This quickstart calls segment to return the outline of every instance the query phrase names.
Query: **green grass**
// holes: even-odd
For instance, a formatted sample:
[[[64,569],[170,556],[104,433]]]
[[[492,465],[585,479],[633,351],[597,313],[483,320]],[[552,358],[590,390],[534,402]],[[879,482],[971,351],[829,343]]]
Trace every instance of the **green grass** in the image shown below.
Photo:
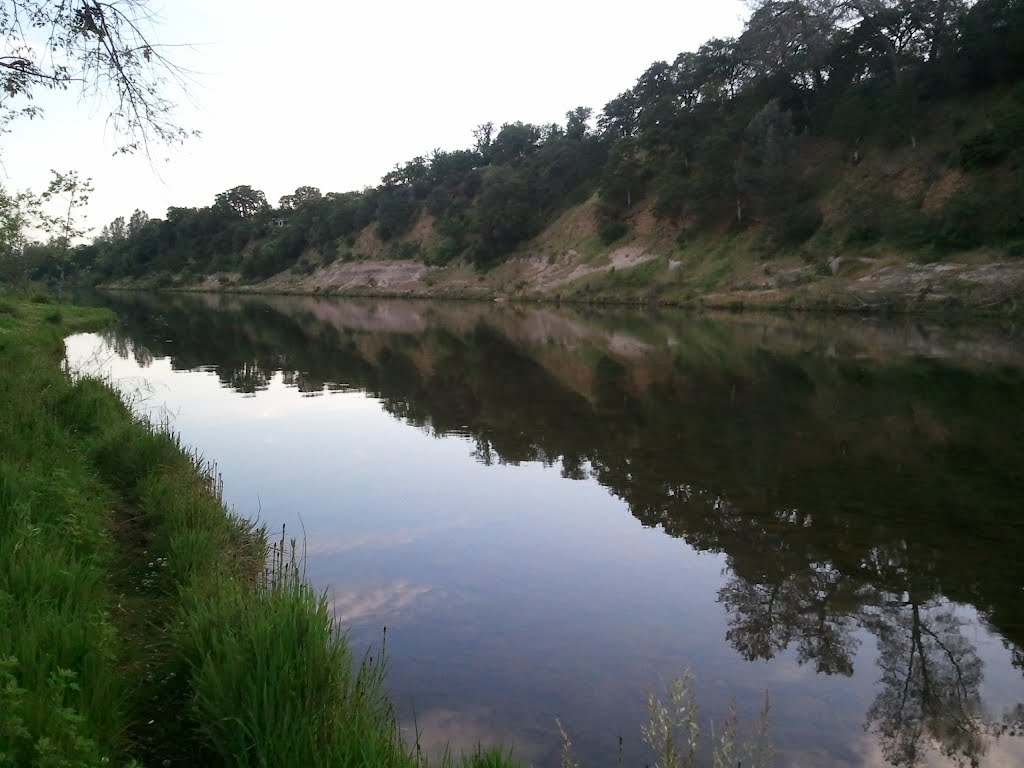
[[[113,598],[106,579],[115,554],[107,530],[111,500],[78,450],[80,441],[63,420],[74,387],[59,370],[62,334],[109,320],[105,312],[66,310],[54,321],[54,306],[44,302],[16,302],[3,298],[4,311],[0,313],[0,765],[92,765],[117,752],[126,727],[125,681],[118,671],[119,652],[117,632],[112,618]]]
[[[284,542],[270,547],[265,531],[227,513],[209,470],[165,430],[139,421],[106,383],[86,378],[74,380],[60,369],[65,334],[109,323],[108,312],[0,297],[0,766],[63,768],[109,765],[332,766],[424,766],[427,760],[401,739],[396,715],[384,692],[386,666],[383,653],[356,661],[332,620],[325,596],[310,588]],[[515,766],[505,752],[483,750],[442,765]]]

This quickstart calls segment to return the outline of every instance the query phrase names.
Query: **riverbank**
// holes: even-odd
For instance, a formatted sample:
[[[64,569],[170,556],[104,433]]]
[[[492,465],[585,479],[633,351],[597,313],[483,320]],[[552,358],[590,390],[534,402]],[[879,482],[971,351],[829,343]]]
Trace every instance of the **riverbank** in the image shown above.
[[[741,254],[732,244],[725,253],[696,246],[671,255],[635,246],[588,257],[576,251],[545,256],[514,258],[484,273],[468,265],[433,267],[411,260],[365,260],[334,263],[305,270],[288,270],[264,280],[246,281],[240,273],[222,272],[194,279],[164,273],[114,281],[100,287],[115,290],[152,290],[189,292],[391,298],[415,298],[670,306],[702,309],[839,312],[848,313],[954,314],[968,316],[1016,316],[1024,310],[1024,261],[995,259],[995,253],[966,253],[957,261],[915,262],[903,256],[851,255],[832,259],[824,270],[797,257],[763,260]]]
[[[179,765],[286,766],[423,766],[424,759],[401,739],[395,711],[384,692],[385,666],[383,652],[355,661],[331,617],[326,600],[304,581],[292,541],[270,542],[266,531],[230,513],[221,502],[215,473],[165,429],[139,420],[104,381],[71,376],[62,366],[64,336],[108,325],[114,317],[107,311],[0,297],[0,763],[20,766]],[[465,765],[509,765],[512,761],[496,751],[463,758]]]

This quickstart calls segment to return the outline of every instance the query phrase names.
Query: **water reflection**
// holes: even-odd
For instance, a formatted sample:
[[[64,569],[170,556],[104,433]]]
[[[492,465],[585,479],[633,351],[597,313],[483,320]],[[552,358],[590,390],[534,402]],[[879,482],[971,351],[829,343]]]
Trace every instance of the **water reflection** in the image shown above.
[[[381,620],[384,626],[393,626],[400,620],[403,613],[407,612],[432,593],[429,587],[399,581],[390,584],[366,589],[354,588],[335,590],[330,603],[333,615],[341,625],[348,626],[354,623],[364,622],[368,619]]]
[[[725,318],[401,302],[333,302],[294,298],[166,297],[127,294],[108,297],[122,322],[104,338],[112,350],[144,367],[168,356],[175,370],[214,370],[222,385],[247,396],[266,391],[276,379],[312,398],[356,390],[376,399],[391,416],[435,436],[456,435],[472,440],[474,457],[483,465],[541,463],[569,478],[593,480],[624,501],[637,521],[725,560],[716,599],[726,614],[725,642],[747,662],[767,662],[787,653],[819,678],[851,678],[870,669],[873,699],[863,716],[877,754],[893,765],[977,764],[1020,753],[999,744],[1020,732],[1020,711],[986,701],[986,666],[978,644],[999,639],[999,670],[1024,669],[1024,521],[1019,504],[1024,488],[1024,349],[1011,329],[949,328],[913,321],[890,324],[841,319]],[[430,586],[397,579],[385,587],[356,587],[335,599],[344,619],[400,615],[436,598]],[[368,531],[364,544],[371,549],[405,544],[432,534],[413,526],[387,535]],[[358,538],[334,547],[314,539],[313,547],[360,549]],[[1009,687],[1024,699],[1024,680],[1019,675]],[[450,710],[437,707],[438,721],[456,722]]]

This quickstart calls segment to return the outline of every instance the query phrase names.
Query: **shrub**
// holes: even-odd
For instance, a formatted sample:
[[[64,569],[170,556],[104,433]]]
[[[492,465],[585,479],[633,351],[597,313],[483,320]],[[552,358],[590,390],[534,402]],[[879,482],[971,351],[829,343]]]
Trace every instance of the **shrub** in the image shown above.
[[[993,167],[999,164],[1024,143],[1024,101],[1011,95],[1000,104],[995,113],[989,126],[967,139],[960,148],[959,159],[961,166],[969,170]]]
[[[459,245],[454,241],[450,239],[446,239],[441,243],[439,247],[427,253],[425,260],[426,264],[432,266],[443,266],[448,264],[458,257],[461,252]]]
[[[598,234],[601,240],[605,245],[609,245],[622,238],[628,233],[629,229],[628,225],[622,220],[615,218],[602,218],[598,224]]]
[[[778,245],[801,245],[812,237],[820,229],[823,219],[821,212],[814,203],[804,203],[793,208],[783,214],[773,227],[774,231],[773,238]]]
[[[398,260],[413,260],[418,258],[421,254],[421,245],[417,242],[401,242],[394,245],[391,250],[391,258]]]
[[[677,176],[673,176],[664,183],[659,190],[652,209],[655,216],[660,219],[676,219],[681,215],[690,192],[687,180]]]

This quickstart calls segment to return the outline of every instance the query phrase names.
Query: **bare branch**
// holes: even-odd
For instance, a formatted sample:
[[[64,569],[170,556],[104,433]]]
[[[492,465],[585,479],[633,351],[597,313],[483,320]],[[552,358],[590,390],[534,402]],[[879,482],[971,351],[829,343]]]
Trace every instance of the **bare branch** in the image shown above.
[[[12,102],[16,99],[31,100],[36,89],[67,89],[71,83],[80,84],[83,98],[109,97],[113,105],[107,117],[121,143],[118,152],[142,151],[149,156],[155,144],[176,144],[195,134],[177,123],[174,95],[186,94],[192,78],[163,52],[182,46],[157,43],[152,32],[159,21],[146,0],[83,0],[74,3],[63,0],[0,0],[0,127],[20,112]]]

